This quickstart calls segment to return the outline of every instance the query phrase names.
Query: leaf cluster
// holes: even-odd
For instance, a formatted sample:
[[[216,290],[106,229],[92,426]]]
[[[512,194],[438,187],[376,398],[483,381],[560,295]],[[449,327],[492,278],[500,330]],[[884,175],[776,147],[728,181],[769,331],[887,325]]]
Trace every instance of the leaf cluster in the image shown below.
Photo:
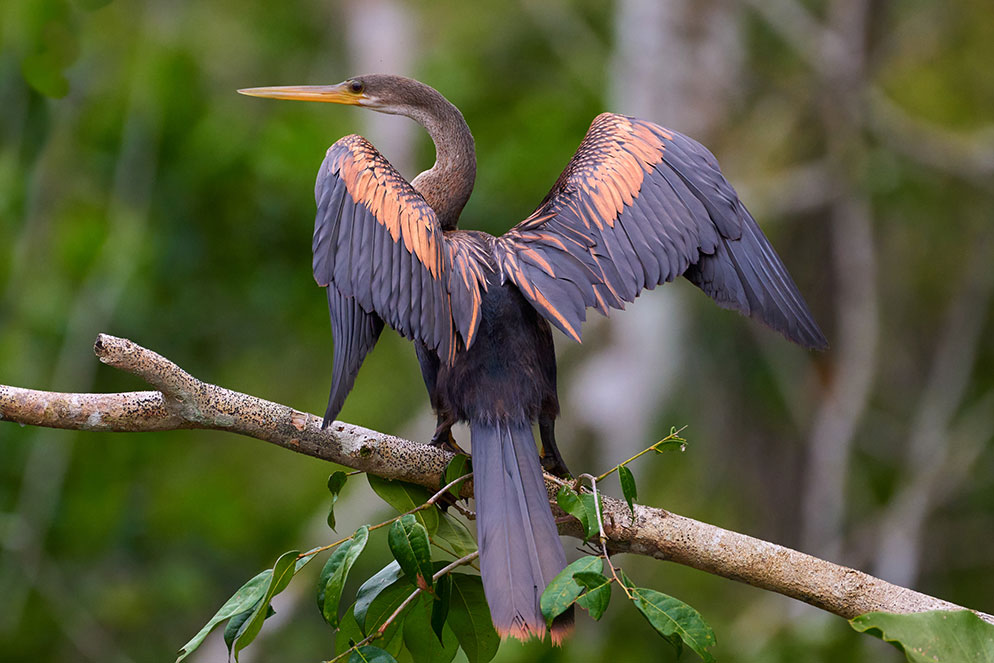
[[[225,621],[224,640],[233,659],[258,636],[266,619],[274,613],[271,600],[288,586],[294,576],[321,553],[332,551],[319,574],[316,590],[317,607],[325,622],[337,632],[335,661],[393,663],[403,652],[417,663],[450,662],[461,649],[471,663],[485,663],[495,657],[500,642],[491,620],[480,576],[455,570],[463,566],[472,566],[478,555],[475,540],[463,521],[437,505],[440,500],[453,507],[470,469],[467,456],[457,456],[446,470],[441,488],[433,494],[419,486],[367,475],[369,486],[399,514],[381,523],[359,527],[352,535],[303,553],[294,550],[281,555],[273,566],[247,581],[179,652],[178,663],[194,652],[212,630]],[[591,552],[568,565],[546,588],[539,603],[548,625],[575,605],[595,620],[603,618],[616,586],[656,632],[680,654],[686,646],[706,663],[714,662],[715,632],[695,608],[668,594],[636,584],[622,569],[613,564],[606,543],[598,482],[617,470],[621,489],[634,519],[637,485],[629,464],[649,451],[684,450],[686,442],[674,428],[669,436],[599,476],[582,475],[574,487],[562,486],[555,498],[560,508],[579,522]],[[994,627],[966,611],[902,615],[871,613],[852,619],[851,627],[894,644],[912,663],[953,661],[994,663]],[[360,585],[351,604],[341,610],[343,591],[352,568],[369,543],[372,531],[387,528],[386,543],[394,559]],[[327,521],[334,530],[334,507],[350,476],[338,471],[327,480],[332,502]],[[582,479],[590,482],[590,489],[581,487]]]
[[[445,495],[451,495],[467,477],[460,473],[433,495],[421,487],[368,475],[368,482],[375,493],[399,512],[396,517],[374,525],[362,525],[350,536],[304,553],[293,551],[282,554],[271,569],[265,570],[244,584],[178,653],[177,663],[193,653],[213,629],[225,621],[224,639],[234,660],[257,637],[266,618],[274,614],[270,600],[287,587],[294,576],[320,554],[332,550],[319,575],[316,590],[317,607],[326,623],[337,631],[335,660],[393,662],[403,647],[416,662],[450,661],[461,648],[471,663],[485,663],[494,657],[500,641],[491,623],[480,576],[453,572],[460,566],[472,564],[478,555],[474,538],[462,521],[436,507],[436,502]],[[386,542],[395,560],[361,584],[353,602],[342,612],[342,595],[351,570],[369,543],[371,532],[388,527]],[[328,486],[332,499],[327,523],[335,527],[334,507],[349,477],[342,471],[330,476]],[[449,474],[462,472],[464,462],[451,468]],[[436,560],[439,555],[455,561]]]

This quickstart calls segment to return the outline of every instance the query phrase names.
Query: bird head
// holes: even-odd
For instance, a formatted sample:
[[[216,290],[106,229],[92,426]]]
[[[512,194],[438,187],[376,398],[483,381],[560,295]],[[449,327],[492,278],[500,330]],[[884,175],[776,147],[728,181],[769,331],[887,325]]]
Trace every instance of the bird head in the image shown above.
[[[412,79],[400,76],[383,74],[370,74],[350,78],[340,83],[332,85],[285,86],[238,89],[239,94],[269,98],[324,102],[359,106],[385,113],[411,116],[417,109],[429,105],[434,97],[441,96],[430,87]]]

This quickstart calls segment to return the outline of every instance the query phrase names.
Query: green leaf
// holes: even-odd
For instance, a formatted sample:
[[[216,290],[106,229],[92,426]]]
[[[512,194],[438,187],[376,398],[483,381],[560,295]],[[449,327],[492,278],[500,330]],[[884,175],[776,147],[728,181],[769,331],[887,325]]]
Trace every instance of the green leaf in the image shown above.
[[[601,573],[593,572],[578,572],[573,575],[574,581],[585,588],[585,593],[576,600],[577,605],[587,610],[591,617],[595,620],[599,620],[606,610],[610,601],[611,593],[610,580]]]
[[[565,511],[579,520],[585,532],[585,539],[589,539],[599,533],[597,510],[601,501],[591,493],[578,494],[564,485],[557,493],[557,504]]]
[[[335,635],[336,652],[342,653],[350,649],[355,643],[360,642],[366,637],[356,622],[353,608],[346,610],[341,620],[340,625]],[[401,632],[398,628],[387,629],[387,633],[376,641],[377,646],[386,651],[395,658],[399,656],[403,646],[403,640]]]
[[[713,663],[714,657],[706,650],[716,643],[714,632],[695,609],[679,600],[651,589],[637,587],[632,589],[635,605],[658,633],[680,650],[681,644],[685,644],[702,658],[706,663]]]
[[[440,488],[471,472],[470,460],[468,455],[462,454],[457,454],[450,461],[446,467]],[[461,489],[466,481],[461,481],[450,488],[449,491],[454,497],[459,498]]]
[[[394,560],[363,583],[357,591],[354,610],[355,620],[365,633],[365,620],[367,612],[374,599],[389,586],[393,584],[404,576],[403,571],[398,562]]]
[[[243,631],[246,623],[253,613],[253,609],[237,614],[227,621],[223,634],[223,638],[230,656],[234,642]]]
[[[332,496],[332,501],[329,510],[327,521],[330,528],[334,531],[336,527],[334,508],[340,493],[347,481],[348,476],[345,472],[337,471],[330,475],[328,482],[328,488]]]
[[[675,427],[671,427],[670,435],[654,444],[651,448],[658,453],[663,453],[667,451],[678,451],[682,452],[686,450],[687,443],[685,439],[679,436]]]
[[[252,610],[254,605],[260,600],[265,593],[273,572],[271,568],[261,572],[244,584],[232,597],[228,599],[206,625],[187,643],[178,651],[176,663],[179,663],[197,648],[211,631],[221,622],[243,612]]]
[[[377,495],[400,513],[405,513],[427,502],[432,494],[422,487],[396,480],[384,479],[368,473],[367,478],[370,486]],[[438,526],[438,518],[439,510],[434,507],[422,510],[414,514],[417,519],[429,534],[434,534]]]
[[[254,610],[249,610],[232,617],[226,625],[223,636],[226,645],[230,656],[234,642],[243,634],[248,623],[248,619],[252,616]],[[267,611],[266,619],[275,614],[275,610],[270,605]]]
[[[388,536],[388,543],[391,551],[406,575],[415,580],[419,586],[431,591],[433,587],[432,577],[433,573],[430,544],[427,531],[412,515],[407,514],[391,526]]]
[[[323,546],[319,546],[301,554],[295,564],[294,569],[294,575],[317,557],[317,553],[323,550]]]
[[[849,622],[855,630],[877,637],[893,645],[904,653],[908,661],[915,663],[994,663],[994,626],[982,620],[969,610],[956,611],[935,611],[911,614],[896,614],[880,612],[867,613],[854,618]]]
[[[439,539],[448,544],[449,550],[458,557],[463,557],[477,550],[477,545],[475,539],[466,526],[461,520],[443,512],[440,516],[438,527],[432,538],[433,541]]]
[[[64,15],[57,17],[52,15],[46,23],[44,29],[37,33],[30,52],[21,57],[21,72],[26,82],[41,94],[52,97],[61,98],[69,92],[69,83],[64,73],[79,55],[79,40],[68,16]]]
[[[557,494],[557,503],[560,508],[567,513],[575,517],[580,522],[585,534],[590,531],[589,516],[587,511],[578,494],[574,491],[566,486],[561,486]]]
[[[450,604],[452,583],[450,575],[442,575],[436,583],[436,595],[432,605],[430,622],[433,631],[440,642],[443,642],[443,631],[448,614]]]
[[[579,497],[587,514],[586,534],[586,538],[589,539],[600,533],[599,520],[598,514],[600,510],[601,504],[600,496],[592,493],[581,493]]]
[[[364,645],[352,653],[349,659],[349,663],[396,663],[396,659],[386,651],[378,647],[370,645]]]
[[[342,616],[342,620],[335,634],[335,651],[340,654],[350,650],[355,643],[364,641],[366,635],[356,622],[353,607],[349,607]],[[399,629],[388,629],[386,634],[376,641],[376,645],[395,658],[399,656],[401,651],[404,647],[404,640]],[[402,623],[403,618],[399,618]]]
[[[596,571],[589,571],[584,570],[573,573],[573,580],[579,585],[587,589],[592,589],[610,583],[610,579],[601,573]],[[601,561],[599,557],[590,557],[590,559],[595,559]]]
[[[415,663],[447,663],[454,658],[459,648],[458,642],[451,630],[445,628],[441,641],[432,630],[431,619],[433,604],[438,602],[428,595],[422,593],[413,603],[407,614],[403,629],[403,637],[404,643]]]
[[[363,640],[366,636],[361,630],[355,619],[352,607],[345,611],[335,634],[335,650],[336,654],[341,654],[351,648],[354,644]],[[383,645],[382,639],[378,644]]]
[[[269,603],[273,596],[283,591],[289,583],[293,576],[299,554],[299,551],[290,551],[281,555],[274,565],[266,590],[247,621],[240,630],[233,643],[234,658],[237,662],[239,652],[251,643],[261,630],[263,622],[269,615],[270,607]]]
[[[406,578],[402,578],[379,593],[369,606],[364,617],[364,631],[367,636],[380,627],[415,589],[414,585]],[[384,636],[387,641],[397,633],[397,627],[403,623],[403,613],[385,631]]]
[[[45,54],[32,54],[23,59],[21,65],[21,72],[26,82],[39,93],[52,98],[63,98],[69,93],[69,83],[59,63]]]
[[[328,489],[332,495],[337,497],[347,482],[348,476],[344,471],[337,471],[330,475],[327,483]]]
[[[633,516],[634,515],[633,501],[637,499],[637,489],[634,477],[631,471],[626,466],[622,465],[618,467],[619,478],[623,494]]]
[[[338,607],[344,585],[351,568],[368,541],[368,527],[362,526],[354,533],[353,537],[339,546],[327,561],[320,574],[318,582],[317,604],[326,622],[335,629],[339,626]]]
[[[480,577],[459,573],[451,573],[452,589],[448,622],[470,663],[487,663],[496,655],[500,639],[493,627],[490,615],[489,607],[486,601]]]
[[[603,567],[602,561],[599,557],[591,556],[585,556],[571,563],[552,580],[544,591],[540,599],[540,607],[547,624],[551,625],[552,621],[570,607],[584,590],[574,579],[574,573],[594,572]]]

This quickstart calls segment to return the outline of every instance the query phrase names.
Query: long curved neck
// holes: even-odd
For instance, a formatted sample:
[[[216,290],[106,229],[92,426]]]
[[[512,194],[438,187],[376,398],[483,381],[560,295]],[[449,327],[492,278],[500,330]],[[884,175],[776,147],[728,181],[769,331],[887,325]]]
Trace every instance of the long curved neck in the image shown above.
[[[461,112],[436,91],[431,89],[434,94],[429,104],[408,109],[407,115],[425,127],[434,142],[436,153],[436,161],[432,168],[419,174],[412,182],[413,187],[422,195],[435,212],[443,230],[455,230],[459,216],[469,198],[475,182],[476,170],[475,143],[471,132]]]

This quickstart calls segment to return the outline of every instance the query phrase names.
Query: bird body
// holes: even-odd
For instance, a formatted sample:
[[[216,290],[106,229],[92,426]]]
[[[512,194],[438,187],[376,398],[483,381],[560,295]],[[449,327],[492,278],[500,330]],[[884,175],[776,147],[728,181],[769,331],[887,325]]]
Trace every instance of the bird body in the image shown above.
[[[532,432],[532,422],[540,421],[547,456],[565,472],[552,436],[552,423],[559,412],[556,384],[555,352],[551,327],[514,285],[501,276],[495,254],[496,238],[480,231],[447,231],[446,241],[462,243],[466,252],[473,256],[483,276],[478,325],[471,344],[454,353],[450,362],[442,361],[433,350],[419,343],[418,355],[432,404],[440,419],[435,441],[446,441],[448,429],[458,420],[470,423],[478,537],[484,586],[498,633],[520,638],[541,637],[546,629],[538,601],[544,588],[567,564],[553,519]],[[572,610],[556,620],[551,629],[552,641],[559,642],[572,625]]]
[[[325,426],[339,413],[362,362],[386,324],[413,341],[438,424],[433,443],[449,443],[449,429],[457,420],[470,422],[481,573],[494,624],[501,636],[542,636],[547,629],[538,606],[541,592],[566,563],[540,472],[568,473],[554,439],[553,424],[559,412],[552,325],[579,342],[588,307],[605,314],[634,300],[640,292],[683,275],[721,305],[757,319],[804,347],[823,348],[827,344],[782,262],[722,174],[712,154],[692,139],[644,120],[610,113],[598,115],[566,169],[534,213],[500,237],[457,229],[458,217],[472,190],[476,171],[474,140],[461,113],[438,92],[422,83],[398,76],[366,75],[332,86],[256,88],[239,91],[256,96],[346,103],[413,118],[426,128],[436,145],[436,164],[408,183],[370,143],[356,134],[342,138],[329,148],[315,184],[317,211],[313,241],[313,276],[326,288],[335,345],[332,382]],[[573,621],[570,612],[552,624],[552,640],[561,640]],[[530,429],[537,421],[543,449],[540,461]]]
[[[481,232],[452,231],[447,240],[456,232],[477,246],[484,278],[480,304],[480,321],[472,343],[454,354],[451,362],[439,362],[435,391],[436,410],[451,412],[454,421],[482,421],[491,420],[532,422],[538,419],[543,403],[556,400],[554,347],[551,326],[522,295],[518,289],[501,275],[492,252],[496,238]]]

